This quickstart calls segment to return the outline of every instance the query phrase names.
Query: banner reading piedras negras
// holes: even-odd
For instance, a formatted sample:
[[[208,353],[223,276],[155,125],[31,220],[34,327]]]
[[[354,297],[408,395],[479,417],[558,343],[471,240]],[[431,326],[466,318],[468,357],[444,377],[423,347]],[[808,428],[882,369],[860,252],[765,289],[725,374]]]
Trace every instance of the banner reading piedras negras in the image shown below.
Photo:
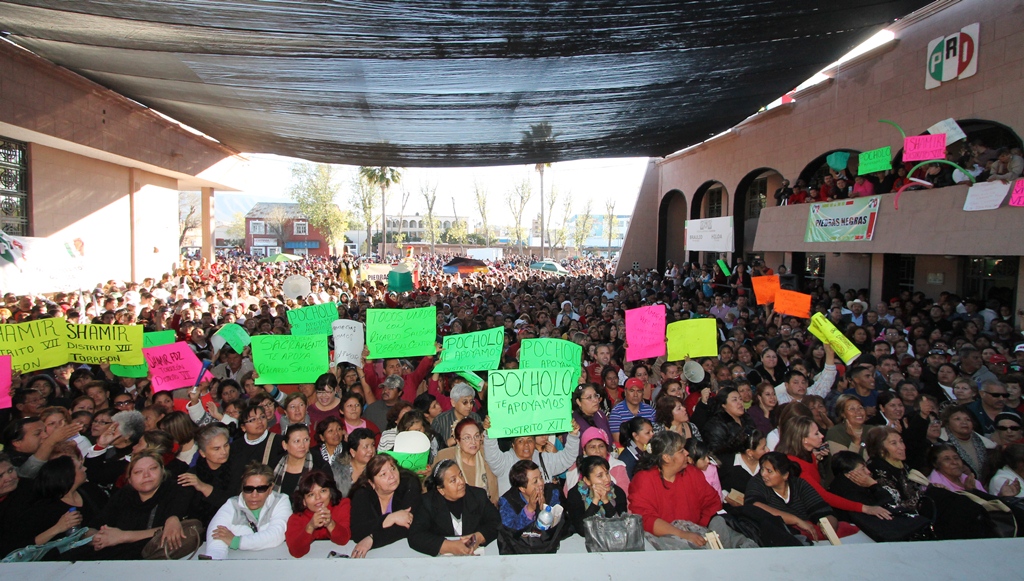
[[[571,396],[578,383],[579,368],[562,367],[491,371],[488,376],[488,390],[490,426],[487,434],[491,437],[512,437],[571,432]]]

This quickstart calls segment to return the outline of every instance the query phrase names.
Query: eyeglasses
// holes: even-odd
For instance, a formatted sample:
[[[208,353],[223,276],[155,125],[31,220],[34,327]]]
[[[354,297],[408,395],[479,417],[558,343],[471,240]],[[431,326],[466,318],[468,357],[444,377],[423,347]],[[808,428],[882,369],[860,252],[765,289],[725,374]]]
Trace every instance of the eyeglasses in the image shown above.
[[[460,438],[460,441],[468,443],[475,441],[480,441],[484,438],[482,434],[477,434],[472,436],[464,436]]]
[[[581,399],[583,400],[590,401],[599,401],[603,398],[598,394],[593,394],[591,395],[582,397]]]
[[[256,493],[263,494],[269,491],[272,486],[270,483],[265,485],[255,486],[243,486],[241,491],[245,494],[251,494]]]
[[[261,414],[259,415],[255,415],[245,420],[243,423],[246,424],[259,421],[266,421],[266,416],[265,416]]]
[[[124,407],[132,404],[132,400],[122,400],[120,401],[115,401],[114,404],[115,407]]]
[[[1020,431],[1022,428],[1018,425],[1012,426],[1002,425],[998,425],[994,428],[998,431]]]
[[[989,392],[986,391],[982,393],[985,393],[993,397],[1000,398],[1008,398],[1009,394],[1005,392],[1000,392],[1002,393],[996,392],[997,393]]]

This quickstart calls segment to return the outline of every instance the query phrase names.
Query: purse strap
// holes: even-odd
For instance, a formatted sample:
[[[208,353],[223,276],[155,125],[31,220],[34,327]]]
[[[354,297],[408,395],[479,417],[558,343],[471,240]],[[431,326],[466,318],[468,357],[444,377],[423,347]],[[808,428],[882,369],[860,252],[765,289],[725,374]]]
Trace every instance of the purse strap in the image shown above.
[[[274,434],[269,432],[265,441],[265,447],[262,460],[262,465],[268,465],[271,452],[272,452],[272,442]]]

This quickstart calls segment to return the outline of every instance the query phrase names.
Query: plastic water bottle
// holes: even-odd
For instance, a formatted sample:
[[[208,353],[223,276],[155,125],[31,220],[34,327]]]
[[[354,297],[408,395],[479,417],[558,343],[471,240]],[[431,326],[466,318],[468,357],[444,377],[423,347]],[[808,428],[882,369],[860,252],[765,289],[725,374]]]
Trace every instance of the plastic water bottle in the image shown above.
[[[552,512],[552,508],[549,504],[538,516],[537,521],[537,529],[543,531],[548,530],[553,524],[554,520],[554,516]]]
[[[66,533],[67,536],[73,536],[85,527],[79,526],[81,525],[70,528]],[[73,506],[69,508],[68,512],[71,513],[77,512],[77,508]]]

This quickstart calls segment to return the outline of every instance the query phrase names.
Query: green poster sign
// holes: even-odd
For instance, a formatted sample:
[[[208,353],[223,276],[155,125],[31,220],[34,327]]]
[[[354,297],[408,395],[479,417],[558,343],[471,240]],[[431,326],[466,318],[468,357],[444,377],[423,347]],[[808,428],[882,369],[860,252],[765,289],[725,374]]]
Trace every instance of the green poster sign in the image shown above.
[[[329,361],[326,336],[300,335],[262,335],[252,337],[252,349],[253,363],[258,373],[257,384],[281,384],[314,383],[319,376],[329,371]]]
[[[478,391],[480,391],[484,380],[479,376],[475,373],[471,371],[459,371],[455,373],[468,382],[472,387]]]
[[[834,242],[867,241],[872,239],[877,220],[880,199],[879,195],[870,197],[840,200],[830,202],[810,204],[804,242]]]
[[[571,396],[578,383],[579,371],[578,367],[502,370],[490,371],[488,378],[488,412],[490,420],[489,437],[495,438],[551,434],[571,431]]]
[[[176,341],[176,332],[173,330],[166,330],[157,332],[143,333],[142,342],[143,349],[147,348],[172,344]],[[110,367],[111,373],[118,377],[137,378],[143,378],[148,376],[149,372],[149,368],[147,363],[144,362],[139,365],[124,365],[112,364]]]
[[[882,172],[892,169],[892,161],[891,148],[888,146],[869,151],[859,154],[858,175],[863,175],[876,172]]]
[[[251,343],[251,339],[243,326],[233,323],[225,325],[215,333],[211,341],[215,349],[220,350],[225,342],[232,347],[235,352],[240,354]]]
[[[432,306],[414,309],[371,309],[367,311],[366,345],[369,350],[369,359],[375,359],[434,355],[436,351],[436,308]]]
[[[497,369],[500,364],[501,354],[503,349],[504,327],[497,327],[476,332],[446,336],[443,340],[443,348],[440,361],[435,365],[433,371],[437,373],[460,371],[490,370]]]
[[[582,359],[582,346],[567,340],[546,338],[538,338],[536,339],[526,339],[522,342],[520,350],[520,369],[535,368],[556,368],[571,367],[580,370]]]
[[[337,305],[333,302],[310,306],[287,311],[287,315],[292,335],[329,335],[333,334],[332,322],[339,319]]]

